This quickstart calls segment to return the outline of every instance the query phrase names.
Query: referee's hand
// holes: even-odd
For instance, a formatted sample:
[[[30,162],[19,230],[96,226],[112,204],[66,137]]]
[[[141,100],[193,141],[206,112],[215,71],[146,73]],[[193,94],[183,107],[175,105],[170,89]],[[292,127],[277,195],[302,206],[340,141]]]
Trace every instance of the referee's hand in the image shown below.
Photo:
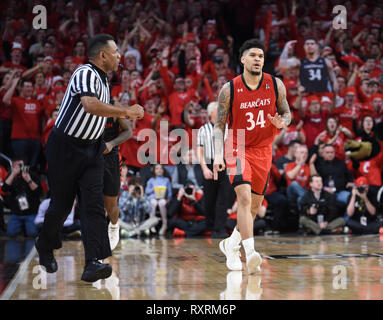
[[[224,171],[225,167],[225,164],[223,158],[215,158],[213,164],[213,178],[214,180],[218,180],[218,172]]]
[[[136,119],[142,119],[144,116],[144,109],[141,105],[135,104],[126,109],[126,118],[131,119],[129,120]]]

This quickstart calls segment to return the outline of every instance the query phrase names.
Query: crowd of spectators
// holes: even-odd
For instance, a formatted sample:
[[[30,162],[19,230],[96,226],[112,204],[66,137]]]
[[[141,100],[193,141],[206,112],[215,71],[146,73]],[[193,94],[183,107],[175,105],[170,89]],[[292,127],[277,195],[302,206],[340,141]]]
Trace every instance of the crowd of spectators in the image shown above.
[[[87,43],[89,38],[98,33],[109,33],[115,38],[121,54],[121,71],[108,73],[112,98],[127,106],[138,103],[145,107],[144,119],[131,121],[133,136],[119,148],[122,166],[120,206],[122,226],[131,234],[155,232],[177,236],[209,235],[212,231],[207,228],[205,207],[209,200],[204,197],[204,181],[209,178],[198,163],[196,137],[199,128],[209,121],[208,104],[216,100],[221,86],[242,72],[236,52],[243,41],[255,37],[265,42],[266,52],[264,71],[280,77],[286,86],[288,100],[293,116],[292,124],[278,133],[273,144],[274,158],[262,211],[254,226],[257,231],[279,233],[304,229],[315,234],[326,234],[342,232],[377,233],[381,225],[382,203],[383,133],[379,124],[383,124],[383,5],[367,0],[344,1],[322,0],[259,1],[239,0],[146,0],[38,1],[47,8],[47,29],[33,29],[32,24],[35,15],[32,10],[37,1],[10,1],[0,3],[1,36],[0,65],[0,100],[1,206],[9,208],[12,219],[8,223],[8,234],[13,235],[22,228],[14,223],[24,221],[26,235],[33,235],[38,231],[28,225],[49,190],[45,177],[46,165],[44,149],[70,78],[77,66],[87,62]],[[331,85],[327,91],[313,90],[305,81],[301,67],[308,50],[318,50],[319,56],[326,59]],[[334,29],[332,7],[343,4],[347,10],[346,28]],[[227,196],[227,216],[223,232],[231,233],[235,219],[235,198],[232,194]],[[3,214],[0,212],[0,228],[6,232]],[[145,222],[146,227],[132,233],[132,228]]]

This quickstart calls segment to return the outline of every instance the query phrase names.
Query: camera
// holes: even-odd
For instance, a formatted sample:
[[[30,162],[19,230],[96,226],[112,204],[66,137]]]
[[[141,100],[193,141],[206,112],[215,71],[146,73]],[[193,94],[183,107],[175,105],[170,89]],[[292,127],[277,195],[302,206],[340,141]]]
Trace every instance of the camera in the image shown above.
[[[192,195],[193,193],[193,188],[190,186],[189,186],[185,188],[185,193],[189,195]]]
[[[223,63],[223,59],[222,56],[216,56],[214,57],[213,58],[213,62],[215,63],[219,63],[217,64],[222,63]]]
[[[358,186],[357,189],[359,193],[364,193],[366,189],[366,188],[362,186]]]
[[[137,184],[134,188],[134,192],[136,192],[139,196],[141,193],[141,189]]]
[[[23,171],[28,172],[29,170],[29,166],[23,165],[25,164],[20,164],[19,166],[21,171]]]

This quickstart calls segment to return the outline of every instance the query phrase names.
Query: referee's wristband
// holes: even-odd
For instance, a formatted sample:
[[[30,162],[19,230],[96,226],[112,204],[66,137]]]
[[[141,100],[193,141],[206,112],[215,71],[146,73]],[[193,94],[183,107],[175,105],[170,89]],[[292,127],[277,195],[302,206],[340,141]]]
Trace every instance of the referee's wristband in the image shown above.
[[[29,184],[30,184],[34,181],[31,180],[26,183]]]

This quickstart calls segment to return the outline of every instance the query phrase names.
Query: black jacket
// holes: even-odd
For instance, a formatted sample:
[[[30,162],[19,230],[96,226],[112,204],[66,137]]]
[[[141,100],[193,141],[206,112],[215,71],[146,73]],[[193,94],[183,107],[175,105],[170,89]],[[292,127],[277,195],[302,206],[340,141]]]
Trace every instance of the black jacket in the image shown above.
[[[317,215],[322,214],[324,217],[324,221],[329,222],[337,218],[337,213],[334,196],[327,192],[322,189],[319,200],[316,199],[313,192],[310,190],[301,198],[301,214],[306,216],[317,223]],[[306,212],[314,203],[316,206],[318,211],[316,215],[311,215]]]
[[[344,162],[334,157],[334,160],[330,162],[325,160],[320,161],[316,164],[316,168],[319,174],[323,179],[323,186],[329,186],[329,181],[331,178],[334,180],[335,186],[338,192],[345,189],[347,182],[353,182],[353,177],[351,172],[349,171]]]
[[[5,194],[5,201],[8,205],[11,211],[11,214],[22,215],[30,215],[37,214],[40,202],[41,186],[38,176],[30,171],[31,178],[39,187],[32,191],[28,184],[21,176],[15,177],[11,186],[4,182],[2,189]],[[23,195],[27,200],[27,209],[23,209],[23,204],[20,205],[20,201],[24,204]]]

